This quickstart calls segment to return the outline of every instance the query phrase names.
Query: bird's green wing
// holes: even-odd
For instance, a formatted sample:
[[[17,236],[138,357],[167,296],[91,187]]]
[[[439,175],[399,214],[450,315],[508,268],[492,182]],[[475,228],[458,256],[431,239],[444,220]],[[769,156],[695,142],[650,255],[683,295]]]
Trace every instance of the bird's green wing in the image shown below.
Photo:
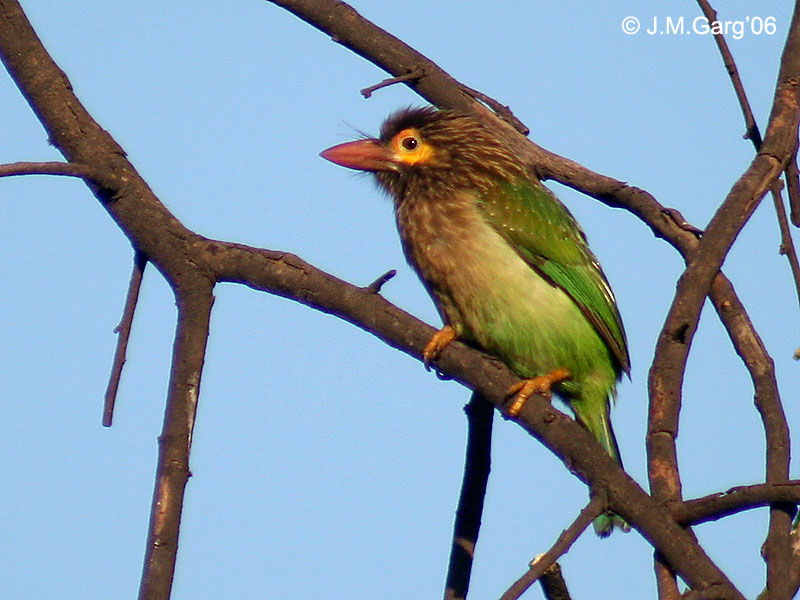
[[[630,363],[624,329],[612,291],[598,262],[589,248],[580,226],[564,205],[546,188],[537,182],[524,181],[517,183],[500,183],[477,200],[479,210],[488,223],[509,242],[526,262],[544,277],[565,291],[577,305],[605,341],[623,371],[629,373]]]

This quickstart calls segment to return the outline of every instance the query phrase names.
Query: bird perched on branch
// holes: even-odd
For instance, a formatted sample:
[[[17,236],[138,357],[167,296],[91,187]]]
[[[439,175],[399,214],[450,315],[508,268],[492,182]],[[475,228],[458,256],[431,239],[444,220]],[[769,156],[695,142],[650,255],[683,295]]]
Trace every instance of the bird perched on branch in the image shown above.
[[[568,403],[577,421],[589,430],[615,460],[622,462],[608,415],[621,373],[629,373],[630,364],[625,334],[613,293],[576,220],[561,202],[531,174],[515,153],[477,119],[459,112],[429,108],[399,110],[385,121],[378,139],[362,139],[328,148],[320,156],[342,166],[372,172],[380,186],[391,196],[405,255],[432,296],[445,325],[434,336],[423,352],[426,366],[454,339],[465,341],[504,361],[523,380],[508,393],[515,396],[506,414],[514,418],[532,393],[549,394],[551,389]],[[612,513],[601,515],[594,523],[598,535],[607,536],[615,526],[628,530],[627,523]]]

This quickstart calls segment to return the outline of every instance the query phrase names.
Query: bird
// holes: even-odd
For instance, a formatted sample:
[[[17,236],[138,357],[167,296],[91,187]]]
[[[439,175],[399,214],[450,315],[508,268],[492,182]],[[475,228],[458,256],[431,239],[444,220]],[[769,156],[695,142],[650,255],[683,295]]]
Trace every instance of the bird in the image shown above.
[[[339,144],[320,153],[322,157],[340,166],[372,173],[379,187],[392,199],[404,255],[429,292],[444,323],[422,351],[426,368],[455,339],[465,342],[503,361],[522,380],[508,392],[513,399],[505,415],[514,419],[532,394],[554,394],[565,401],[576,419],[621,466],[622,462],[609,414],[622,373],[630,375],[630,360],[625,331],[612,289],[578,222],[556,196],[533,175],[516,153],[479,119],[461,111],[426,107],[400,109],[383,121],[378,138],[366,138]],[[606,538],[615,527],[627,532],[630,528],[622,518],[607,510],[593,521],[596,534]]]

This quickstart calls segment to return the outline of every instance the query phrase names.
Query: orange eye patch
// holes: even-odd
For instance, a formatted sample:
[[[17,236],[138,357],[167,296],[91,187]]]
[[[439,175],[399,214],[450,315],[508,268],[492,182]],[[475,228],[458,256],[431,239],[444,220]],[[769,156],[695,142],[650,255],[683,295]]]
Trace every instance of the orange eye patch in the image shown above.
[[[434,150],[432,146],[423,140],[418,130],[414,128],[410,128],[401,131],[393,137],[390,143],[391,147],[395,154],[395,158],[400,162],[411,165],[430,162],[434,155]]]

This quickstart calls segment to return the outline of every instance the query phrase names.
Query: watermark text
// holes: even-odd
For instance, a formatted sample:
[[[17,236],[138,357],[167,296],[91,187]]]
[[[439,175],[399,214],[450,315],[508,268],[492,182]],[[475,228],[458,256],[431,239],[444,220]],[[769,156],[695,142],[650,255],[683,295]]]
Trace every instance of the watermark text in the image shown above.
[[[692,19],[681,16],[654,16],[643,21],[634,16],[627,16],[621,20],[622,31],[629,36],[641,33],[651,36],[660,35],[680,36],[687,35],[723,35],[738,40],[748,35],[760,36],[765,35],[774,35],[777,30],[776,17],[748,16],[738,20],[720,20],[710,21],[704,16],[698,16]]]

